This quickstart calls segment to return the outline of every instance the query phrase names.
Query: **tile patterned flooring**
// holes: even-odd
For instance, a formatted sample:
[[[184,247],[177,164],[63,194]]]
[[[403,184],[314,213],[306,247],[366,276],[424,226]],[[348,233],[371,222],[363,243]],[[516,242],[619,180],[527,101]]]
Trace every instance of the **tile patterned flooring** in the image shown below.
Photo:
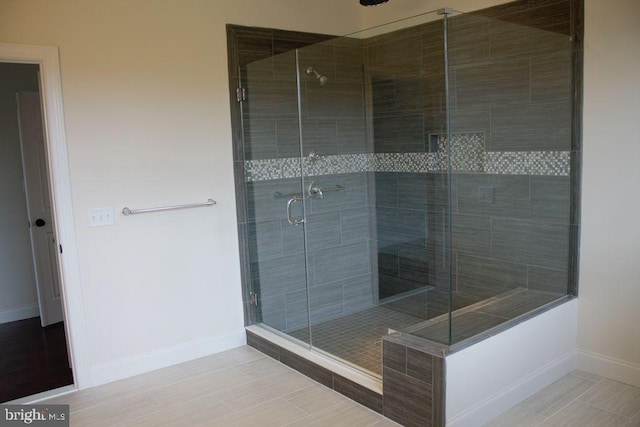
[[[557,381],[485,425],[485,427],[561,427],[640,427],[640,389],[632,386],[610,380],[582,371],[576,370]]]
[[[52,404],[71,404],[71,426],[254,426],[267,427],[274,426],[381,427],[399,425],[317,383],[251,348],[246,346],[116,382],[55,398],[45,402]],[[640,389],[580,371],[574,371],[487,424],[486,427],[640,427]]]
[[[261,426],[315,426],[376,427],[399,425],[327,388],[246,345],[232,350],[112,383],[62,396],[46,401],[50,404],[70,404],[71,426],[121,427],[168,426]]]

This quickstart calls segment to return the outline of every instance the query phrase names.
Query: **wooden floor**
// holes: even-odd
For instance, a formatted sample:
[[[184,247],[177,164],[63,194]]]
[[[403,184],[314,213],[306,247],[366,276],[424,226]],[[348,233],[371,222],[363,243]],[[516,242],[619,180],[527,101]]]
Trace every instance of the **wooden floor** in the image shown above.
[[[54,398],[42,403],[70,405],[71,426],[114,427],[198,426],[243,427],[253,426],[268,427],[284,426],[291,427],[391,427],[399,425],[249,347],[244,346],[235,349],[134,377]],[[640,427],[640,389],[581,371],[574,371],[534,395],[506,413],[488,423],[486,427]]]
[[[73,384],[72,372],[69,366],[66,344],[64,326],[62,322],[42,329],[40,322],[40,317],[13,322],[0,324],[0,402],[5,402],[60,387]]]

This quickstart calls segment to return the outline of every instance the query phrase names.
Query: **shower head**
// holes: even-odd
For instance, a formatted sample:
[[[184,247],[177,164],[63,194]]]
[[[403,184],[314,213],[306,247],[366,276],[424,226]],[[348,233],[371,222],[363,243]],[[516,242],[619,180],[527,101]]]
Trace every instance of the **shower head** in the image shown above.
[[[360,0],[360,4],[363,6],[376,6],[383,3],[385,3],[389,0]]]
[[[306,71],[308,75],[312,75],[313,74],[319,81],[321,86],[323,86],[328,82],[328,78],[325,76],[320,74],[312,67],[308,67]]]

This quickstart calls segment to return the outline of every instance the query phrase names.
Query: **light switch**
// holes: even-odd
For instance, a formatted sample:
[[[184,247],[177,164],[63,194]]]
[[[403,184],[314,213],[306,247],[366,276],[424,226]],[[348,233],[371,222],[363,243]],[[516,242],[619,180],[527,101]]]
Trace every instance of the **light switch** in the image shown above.
[[[112,225],[114,224],[114,210],[110,207],[105,208],[93,208],[88,210],[88,221],[89,227],[98,227]]]

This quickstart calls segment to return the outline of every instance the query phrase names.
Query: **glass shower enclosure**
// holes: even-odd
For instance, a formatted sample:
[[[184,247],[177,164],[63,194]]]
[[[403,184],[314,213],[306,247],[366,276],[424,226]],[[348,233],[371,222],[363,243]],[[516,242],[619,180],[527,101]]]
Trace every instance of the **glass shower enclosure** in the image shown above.
[[[571,293],[574,238],[577,232],[577,214],[571,204],[576,168],[572,168],[573,56],[571,39],[560,30],[533,28],[476,15],[442,10],[285,52],[242,66],[239,73],[244,95],[242,109],[244,189],[247,220],[246,253],[250,268],[249,288],[258,324],[294,341],[342,361],[375,376],[381,374],[381,338],[388,333],[406,333],[451,346],[520,318]]]

